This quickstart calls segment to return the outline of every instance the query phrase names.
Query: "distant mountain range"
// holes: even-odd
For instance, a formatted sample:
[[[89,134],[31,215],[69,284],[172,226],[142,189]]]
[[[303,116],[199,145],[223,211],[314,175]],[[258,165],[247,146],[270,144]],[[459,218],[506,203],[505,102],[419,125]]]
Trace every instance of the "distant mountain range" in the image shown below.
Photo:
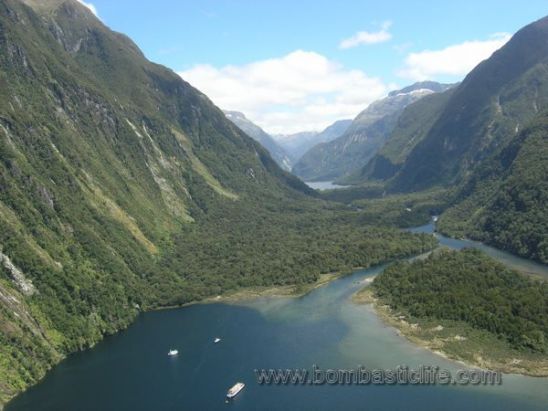
[[[419,82],[400,90],[393,91],[384,99],[374,102],[357,116],[343,134],[329,142],[317,144],[307,151],[293,167],[292,172],[305,180],[315,181],[340,179],[351,175],[362,167],[375,155],[377,150],[383,145],[394,128],[401,113],[408,105],[428,95],[446,90],[452,86],[429,81]]]
[[[298,161],[305,152],[316,144],[327,142],[337,138],[343,134],[352,122],[352,120],[341,120],[337,121],[320,132],[312,131],[305,131],[297,133],[284,135],[280,134],[276,135],[271,135],[267,133],[260,127],[248,119],[245,114],[237,111],[224,110],[225,116],[248,135],[258,142],[267,149],[272,157],[284,170],[291,171],[293,164]]]
[[[231,111],[225,110],[224,112],[227,118],[248,135],[261,144],[265,148],[267,149],[274,160],[285,170],[290,171],[292,166],[292,160],[281,146],[267,133],[261,128],[249,120],[243,113],[236,111]]]
[[[428,95],[407,107],[400,115],[393,130],[385,143],[369,162],[345,179],[349,183],[359,183],[368,180],[387,180],[398,172],[414,147],[423,139],[435,120],[454,91],[454,89],[450,89],[444,92]]]
[[[313,146],[331,141],[341,136],[348,128],[353,121],[348,119],[346,120],[339,120],[335,122],[322,131],[321,132],[307,131],[286,135],[276,135],[274,136],[282,147],[289,153],[292,158],[294,163],[298,162],[303,155]]]

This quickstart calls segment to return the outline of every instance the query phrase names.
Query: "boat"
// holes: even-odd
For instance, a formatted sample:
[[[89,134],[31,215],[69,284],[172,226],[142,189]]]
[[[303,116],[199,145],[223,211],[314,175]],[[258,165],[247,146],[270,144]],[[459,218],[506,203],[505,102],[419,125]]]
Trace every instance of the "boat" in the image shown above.
[[[438,220],[438,216],[433,216],[433,221],[435,224]]]
[[[174,349],[170,349],[168,353],[168,356],[174,356],[178,355],[178,350]]]
[[[245,384],[241,382],[238,382],[228,390],[226,397],[229,399],[234,398],[237,394],[241,392],[241,391],[245,386]]]
[[[214,343],[219,343],[221,340],[221,338],[217,337],[214,339]]]

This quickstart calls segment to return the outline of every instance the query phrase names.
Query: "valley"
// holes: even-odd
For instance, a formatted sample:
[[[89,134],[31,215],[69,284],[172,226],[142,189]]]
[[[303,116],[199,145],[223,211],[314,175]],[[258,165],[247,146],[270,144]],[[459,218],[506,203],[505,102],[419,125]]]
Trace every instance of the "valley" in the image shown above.
[[[358,71],[349,71],[353,81],[378,86],[364,106],[358,89],[336,100],[341,116],[320,119],[334,86],[315,81],[324,95],[304,95],[307,67],[290,62],[302,84],[291,90],[292,77],[276,59],[246,66],[252,75],[241,75],[235,65],[221,70],[205,65],[210,85],[241,91],[233,81],[215,81],[215,75],[239,76],[242,83],[257,82],[273,70],[289,90],[276,90],[275,99],[295,95],[290,108],[272,103],[278,112],[263,113],[261,107],[216,105],[217,97],[204,94],[180,73],[151,61],[130,37],[110,29],[91,4],[77,0],[0,0],[0,409],[179,409],[184,399],[189,409],[222,409],[225,389],[245,377],[247,388],[232,405],[253,410],[279,398],[279,409],[334,409],[362,409],[364,387],[260,387],[252,381],[253,368],[310,366],[316,362],[336,368],[365,365],[389,368],[406,362],[440,364],[453,370],[461,363],[504,371],[504,391],[493,387],[390,387],[371,387],[374,409],[401,408],[409,397],[417,410],[423,398],[443,409],[461,409],[479,401],[487,409],[542,409],[546,402],[546,377],[547,373],[548,303],[548,16],[524,26],[456,83],[418,79],[406,87],[386,86]],[[303,124],[317,124],[315,131],[272,133],[273,120],[294,118],[294,106],[309,104]],[[346,86],[342,67],[301,50],[290,56],[304,56],[317,64],[312,73],[330,76],[338,88]],[[449,361],[416,346],[380,320],[379,315],[413,341],[448,356]],[[218,353],[205,342],[222,333]],[[181,351],[180,358],[164,358],[173,345]],[[256,95],[267,100],[267,88]]]

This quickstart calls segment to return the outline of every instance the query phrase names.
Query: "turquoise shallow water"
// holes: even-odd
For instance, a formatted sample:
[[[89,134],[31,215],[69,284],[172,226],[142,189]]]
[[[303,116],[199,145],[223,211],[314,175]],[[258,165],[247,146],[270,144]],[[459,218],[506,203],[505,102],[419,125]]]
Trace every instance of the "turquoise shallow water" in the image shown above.
[[[203,304],[177,309],[142,314],[132,326],[117,335],[107,338],[93,349],[72,355],[49,373],[44,381],[18,397],[7,406],[8,411],[39,410],[336,410],[546,410],[548,402],[548,379],[505,375],[501,386],[484,387],[430,386],[331,386],[260,386],[255,381],[254,368],[311,368],[314,363],[326,370],[362,366],[369,368],[392,368],[404,364],[414,367],[421,365],[439,366],[454,371],[463,367],[412,344],[397,334],[396,330],[383,324],[368,306],[354,305],[349,297],[362,286],[365,279],[382,271],[382,266],[360,271],[320,288],[301,298],[262,298],[237,305],[217,304]],[[451,247],[476,246],[514,266],[548,276],[546,267],[525,261],[477,243],[453,240],[439,236],[440,242]],[[228,405],[224,398],[227,389],[237,381],[246,382],[246,388]],[[166,352],[171,348],[178,348],[180,355],[170,359]],[[414,230],[432,232],[431,224]],[[215,336],[223,338],[220,344],[212,344]]]

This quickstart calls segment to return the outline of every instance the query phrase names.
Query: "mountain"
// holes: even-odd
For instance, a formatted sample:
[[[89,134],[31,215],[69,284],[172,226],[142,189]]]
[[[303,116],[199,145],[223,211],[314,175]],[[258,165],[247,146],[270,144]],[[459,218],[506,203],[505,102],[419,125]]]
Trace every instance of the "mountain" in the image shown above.
[[[224,110],[224,112],[227,118],[248,135],[261,144],[265,148],[267,149],[272,157],[281,167],[287,171],[291,171],[291,160],[280,145],[268,134],[262,129],[251,121],[241,112]]]
[[[415,146],[391,185],[392,189],[398,191],[411,191],[428,187],[438,184],[453,184],[463,180],[485,159],[499,151],[515,137],[523,127],[542,111],[548,102],[548,16],[521,29],[511,38],[509,42],[470,72],[452,94],[420,143]]]
[[[454,89],[450,89],[443,92],[428,95],[406,107],[398,119],[394,129],[383,146],[364,167],[360,169],[347,179],[350,183],[359,183],[368,180],[386,180],[394,176],[400,169],[413,149],[424,137],[446,104]]]
[[[454,86],[453,84],[444,84],[433,81],[427,81],[420,81],[399,90],[394,90],[388,93],[388,97],[393,97],[399,94],[407,94],[422,89],[426,90],[430,90],[435,93],[443,92],[450,88]]]
[[[293,163],[297,161],[304,153],[309,147],[315,144],[315,139],[319,132],[313,131],[303,131],[298,133],[288,134],[278,134],[274,136],[279,145],[289,154],[291,158]]]
[[[196,281],[189,260],[175,270],[167,264],[188,245],[174,236],[201,225],[209,215],[239,207],[249,216],[254,203],[270,201],[279,206],[281,198],[305,199],[311,191],[297,179],[279,169],[266,151],[229,121],[211,101],[170,70],[147,61],[135,44],[124,35],[110,31],[85,7],[74,0],[25,1],[0,0],[0,227],[0,402],[40,378],[49,367],[70,352],[94,345],[100,338],[127,326],[140,309],[200,298],[200,294],[215,287]]]
[[[418,82],[404,89],[391,92],[386,98],[374,102],[356,117],[343,135],[330,142],[316,145],[307,152],[293,167],[293,173],[305,180],[332,180],[347,176],[364,166],[373,156],[386,140],[388,136],[394,128],[400,115],[405,107],[425,96],[445,89],[449,86],[433,82]]]
[[[318,144],[331,141],[341,136],[348,128],[353,120],[338,120],[320,132],[308,131],[287,135],[280,135],[276,136],[278,142],[289,154],[292,158],[294,163],[298,161],[310,148]]]
[[[70,353],[93,346],[104,337],[128,326],[140,311],[184,304],[247,287],[288,286],[301,291],[319,279],[320,274],[367,266],[432,248],[434,240],[426,236],[417,236],[394,229],[370,227],[360,222],[354,212],[316,199],[317,192],[281,169],[261,145],[241,131],[204,95],[167,68],[150,62],[127,36],[111,31],[77,0],[0,0],[0,408],[9,398],[42,378],[46,371]]]
[[[348,129],[352,123],[352,120],[348,119],[344,120],[339,120],[335,122],[316,135],[315,139],[314,144],[326,143],[336,139],[345,133]]]
[[[411,192],[438,186],[449,188],[453,197],[447,210],[441,215],[438,226],[441,232],[457,237],[467,237],[480,240],[518,255],[548,263],[548,221],[546,176],[548,172],[547,136],[548,132],[548,16],[520,29],[508,43],[471,71],[459,86],[446,92],[429,96],[407,107],[387,142],[379,152],[361,171],[356,181],[373,180],[385,180],[387,191]]]
[[[485,242],[518,255],[548,264],[548,188],[548,112],[544,112],[522,130],[500,153],[482,164],[460,190],[456,203],[443,214],[439,221],[439,230],[460,237],[464,236]]]

